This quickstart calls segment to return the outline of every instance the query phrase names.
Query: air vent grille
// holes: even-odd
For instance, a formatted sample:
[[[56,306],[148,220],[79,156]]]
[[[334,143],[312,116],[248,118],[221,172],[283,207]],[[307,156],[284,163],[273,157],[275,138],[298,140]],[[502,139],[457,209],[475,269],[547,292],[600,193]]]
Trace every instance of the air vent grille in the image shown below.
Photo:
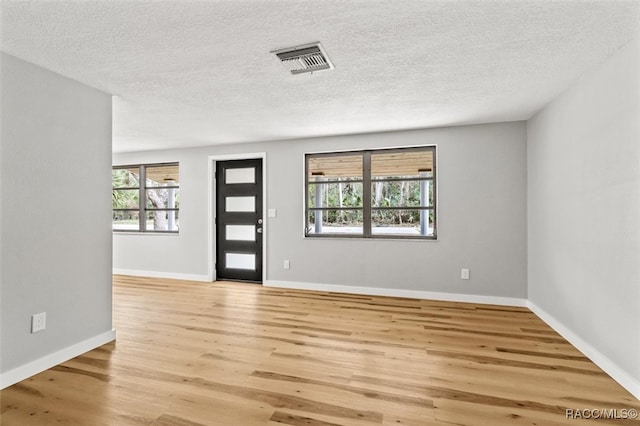
[[[272,53],[278,57],[287,70],[294,74],[308,73],[333,68],[331,62],[319,43],[314,43],[305,45],[273,51]]]

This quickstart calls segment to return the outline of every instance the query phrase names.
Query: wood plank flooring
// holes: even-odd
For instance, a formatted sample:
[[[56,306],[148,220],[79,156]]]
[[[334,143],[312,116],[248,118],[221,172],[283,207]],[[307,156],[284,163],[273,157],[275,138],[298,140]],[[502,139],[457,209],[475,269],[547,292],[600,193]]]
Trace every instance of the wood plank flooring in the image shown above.
[[[225,282],[207,283],[115,276],[114,281],[114,318],[117,340],[1,391],[1,425],[150,425],[161,426],[237,425],[483,425],[640,424],[637,419],[567,420],[565,409],[640,409],[639,402],[526,308],[520,308],[266,288],[258,285]]]

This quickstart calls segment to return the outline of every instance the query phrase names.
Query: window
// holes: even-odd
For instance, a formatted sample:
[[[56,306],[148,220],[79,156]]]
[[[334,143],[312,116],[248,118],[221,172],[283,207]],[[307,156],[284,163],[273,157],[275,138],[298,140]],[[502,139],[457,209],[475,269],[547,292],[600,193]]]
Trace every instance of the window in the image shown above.
[[[436,191],[435,146],[426,147],[373,150],[333,153],[309,154],[305,155],[305,235],[309,237],[336,236],[343,237],[436,239]]]
[[[111,228],[115,231],[148,232],[179,232],[179,167],[178,163],[116,166],[112,168],[112,180],[113,184],[112,195],[113,219]]]

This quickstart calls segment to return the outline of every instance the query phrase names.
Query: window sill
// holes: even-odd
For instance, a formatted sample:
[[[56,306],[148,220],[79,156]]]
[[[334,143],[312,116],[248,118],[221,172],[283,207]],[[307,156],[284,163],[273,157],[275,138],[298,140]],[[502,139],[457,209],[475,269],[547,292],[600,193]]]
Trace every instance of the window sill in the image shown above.
[[[319,236],[303,235],[304,240],[328,240],[351,241],[396,241],[429,242],[438,242],[440,238],[416,238],[395,236],[375,237],[365,238],[361,236],[347,236],[327,235]]]
[[[179,236],[179,232],[146,232],[126,231],[112,231],[113,236],[117,235],[140,236]]]

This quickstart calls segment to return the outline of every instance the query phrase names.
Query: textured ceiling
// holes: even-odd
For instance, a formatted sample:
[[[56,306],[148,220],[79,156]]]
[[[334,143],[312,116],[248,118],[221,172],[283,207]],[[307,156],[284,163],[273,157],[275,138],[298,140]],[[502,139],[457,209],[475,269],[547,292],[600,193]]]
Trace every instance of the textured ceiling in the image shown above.
[[[352,1],[346,0],[270,1],[56,1],[2,0],[1,50],[117,96],[114,100],[114,151],[129,151],[379,131],[527,119],[591,67],[596,66],[640,32],[640,2],[607,0],[593,1]],[[269,51],[320,40],[336,69],[295,76],[289,74]]]

